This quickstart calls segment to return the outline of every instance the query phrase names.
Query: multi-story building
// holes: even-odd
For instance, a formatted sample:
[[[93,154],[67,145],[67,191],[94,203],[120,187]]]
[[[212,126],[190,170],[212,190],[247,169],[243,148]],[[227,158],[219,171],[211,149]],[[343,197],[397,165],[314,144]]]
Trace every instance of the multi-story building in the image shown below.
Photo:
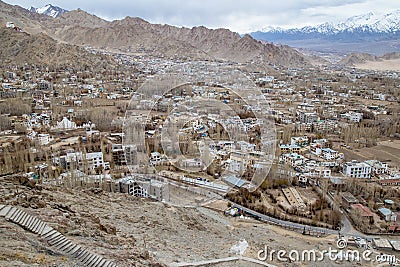
[[[362,120],[363,116],[363,114],[361,113],[350,111],[350,112],[342,114],[341,113],[341,117],[346,119],[350,122],[360,122]]]
[[[113,158],[113,162],[117,165],[121,166],[122,165],[133,165],[137,164],[137,150],[135,145],[112,144],[112,148],[111,150]]]
[[[60,157],[53,159],[53,162],[58,165],[59,165],[65,169],[70,170],[75,170],[77,169],[83,171],[90,171],[100,167],[103,168],[109,168],[109,162],[104,162],[103,157],[103,153],[101,152],[84,153],[80,152],[72,152]]]
[[[330,148],[322,148],[321,151],[320,157],[325,158],[323,159],[330,161],[328,160],[333,160],[337,158],[338,158],[339,154],[338,151],[334,150]]]
[[[115,187],[114,191],[122,193],[127,193],[139,197],[149,197],[155,199],[159,201],[169,201],[169,188],[168,183],[163,182],[153,179],[138,179],[131,176],[119,179],[115,181]]]
[[[318,122],[319,120],[319,116],[314,112],[306,112],[298,110],[297,113],[299,121],[303,123],[311,123]]]
[[[282,154],[281,156],[281,160],[285,163],[290,165],[294,167],[300,165],[304,163],[306,159],[305,157],[296,153],[291,153],[287,154]]]
[[[353,161],[344,163],[343,166],[343,174],[350,177],[355,178],[371,178],[371,173],[372,169],[371,166],[364,162],[358,162],[354,160]]]
[[[158,152],[152,152],[150,155],[150,164],[153,165],[157,165],[162,163],[163,162],[162,155]]]
[[[371,166],[372,170],[372,174],[373,173],[376,175],[386,174],[388,171],[388,165],[386,162],[382,162],[377,160],[368,160],[364,162]]]
[[[53,140],[49,134],[39,134],[37,135],[38,141],[40,146],[46,145],[48,144]]]
[[[292,137],[291,139],[291,143],[289,144],[293,145],[296,145],[302,147],[307,146],[309,141],[309,140],[307,136],[302,136],[298,137]]]
[[[280,151],[282,154],[291,153],[302,153],[303,151],[303,150],[300,146],[296,145],[282,144],[280,144],[279,147],[280,147]]]

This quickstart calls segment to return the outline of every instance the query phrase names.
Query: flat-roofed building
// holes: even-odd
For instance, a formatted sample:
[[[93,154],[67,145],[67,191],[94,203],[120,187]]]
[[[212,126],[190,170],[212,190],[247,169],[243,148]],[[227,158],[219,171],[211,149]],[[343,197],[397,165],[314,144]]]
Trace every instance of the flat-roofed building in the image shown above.
[[[345,206],[350,207],[354,204],[358,204],[359,202],[351,193],[347,192],[343,192],[342,195],[342,199]]]
[[[296,153],[289,153],[287,154],[282,154],[281,157],[280,157],[283,162],[290,165],[294,167],[300,165],[302,165],[306,160],[307,159],[303,156]]]
[[[343,164],[343,174],[350,177],[355,178],[371,178],[371,170],[372,170],[371,166],[364,162],[350,161],[352,162],[347,162]]]
[[[386,208],[379,208],[378,211],[380,215],[385,221],[389,221],[394,222],[397,220],[397,214],[391,211],[390,209]]]

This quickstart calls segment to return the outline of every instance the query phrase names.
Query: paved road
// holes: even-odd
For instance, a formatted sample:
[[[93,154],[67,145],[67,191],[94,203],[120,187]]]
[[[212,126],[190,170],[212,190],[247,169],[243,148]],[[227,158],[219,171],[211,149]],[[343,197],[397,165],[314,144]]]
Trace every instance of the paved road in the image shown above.
[[[340,231],[341,233],[342,234],[354,236],[360,237],[366,239],[370,240],[369,239],[373,238],[373,236],[367,235],[364,234],[356,230],[352,225],[347,215],[342,211],[343,212],[342,219],[342,223],[343,225]]]
[[[259,265],[270,267],[275,267],[277,266],[262,261],[247,257],[239,256],[232,256],[234,257],[220,258],[222,259],[205,260],[197,262],[186,262],[172,263],[168,265],[171,267],[179,267],[200,266],[205,266],[217,264],[219,263],[234,262],[241,260],[246,262],[250,262],[255,263]],[[232,264],[233,267],[236,264]]]
[[[311,226],[293,222],[286,221],[274,218],[257,212],[235,203],[233,206],[238,208],[253,216],[262,220],[270,223],[277,224],[284,227],[293,228],[301,230],[306,230],[306,232],[310,231],[315,232],[319,232],[322,234],[338,234],[338,230],[329,229],[320,227]]]
[[[278,219],[262,214],[235,203],[233,203],[233,206],[238,208],[255,217],[263,221],[281,226],[286,228],[297,229],[302,231],[304,230],[307,232],[311,231],[312,232],[318,232],[322,234],[331,234],[338,235],[339,231],[331,229],[306,225],[302,224]],[[346,214],[343,214],[342,220],[343,226],[341,230],[340,229],[340,234],[344,235],[349,236],[359,237],[367,240],[371,240],[376,237],[380,237],[382,238],[386,236],[377,236],[364,234],[358,231],[353,227]],[[393,237],[390,239],[399,240],[393,236]]]

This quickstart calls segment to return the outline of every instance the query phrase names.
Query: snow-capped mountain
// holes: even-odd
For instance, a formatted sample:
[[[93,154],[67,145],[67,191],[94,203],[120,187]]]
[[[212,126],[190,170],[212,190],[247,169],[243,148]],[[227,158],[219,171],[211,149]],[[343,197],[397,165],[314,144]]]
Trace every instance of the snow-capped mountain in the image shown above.
[[[382,34],[389,33],[400,33],[400,10],[397,10],[391,13],[383,15],[377,15],[372,12],[365,14],[351,17],[342,22],[336,23],[327,22],[316,26],[308,26],[301,28],[287,29],[268,27],[264,28],[260,31],[256,32],[257,34],[264,33],[289,34],[289,35],[298,34],[304,35],[311,34],[336,35],[342,33],[377,33]]]
[[[302,48],[316,49],[320,51],[349,51],[373,53],[379,53],[396,52],[400,51],[400,10],[395,11],[384,15],[378,15],[372,12],[366,14],[354,16],[337,23],[328,22],[314,26],[307,26],[300,28],[287,29],[268,27],[264,28],[260,31],[254,32],[250,34],[253,38],[266,41],[290,45],[291,46]],[[351,50],[348,46],[352,44]]]
[[[59,7],[48,4],[48,5],[38,8],[32,7],[29,9],[32,13],[33,12],[41,14],[44,14],[55,18],[66,12],[68,12],[68,10],[63,9]]]

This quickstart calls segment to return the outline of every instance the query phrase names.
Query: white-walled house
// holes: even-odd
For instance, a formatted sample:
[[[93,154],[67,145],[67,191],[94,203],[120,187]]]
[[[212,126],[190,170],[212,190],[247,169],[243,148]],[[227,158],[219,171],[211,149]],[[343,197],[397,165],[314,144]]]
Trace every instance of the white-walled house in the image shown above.
[[[50,135],[51,134],[38,134],[37,137],[38,141],[41,146],[49,144],[53,139]]]
[[[382,218],[386,221],[390,221],[395,222],[397,219],[397,214],[391,211],[390,209],[386,208],[379,208],[378,211]]]
[[[290,165],[294,167],[300,165],[304,163],[306,159],[305,157],[296,153],[290,153],[286,154],[282,154],[281,156],[281,160],[285,163]]]
[[[368,160],[364,162],[371,166],[372,170],[372,173],[377,174],[375,175],[386,174],[388,171],[388,164],[386,162],[382,162],[377,160]]]
[[[77,169],[83,171],[90,171],[96,168],[109,168],[109,162],[104,162],[103,157],[103,153],[101,152],[81,153],[83,152],[72,152],[60,157],[53,158],[53,162],[58,165],[68,170]]]
[[[358,162],[354,160],[353,161],[344,163],[343,166],[343,174],[350,177],[355,178],[371,178],[371,173],[372,169],[371,166],[364,162]]]

